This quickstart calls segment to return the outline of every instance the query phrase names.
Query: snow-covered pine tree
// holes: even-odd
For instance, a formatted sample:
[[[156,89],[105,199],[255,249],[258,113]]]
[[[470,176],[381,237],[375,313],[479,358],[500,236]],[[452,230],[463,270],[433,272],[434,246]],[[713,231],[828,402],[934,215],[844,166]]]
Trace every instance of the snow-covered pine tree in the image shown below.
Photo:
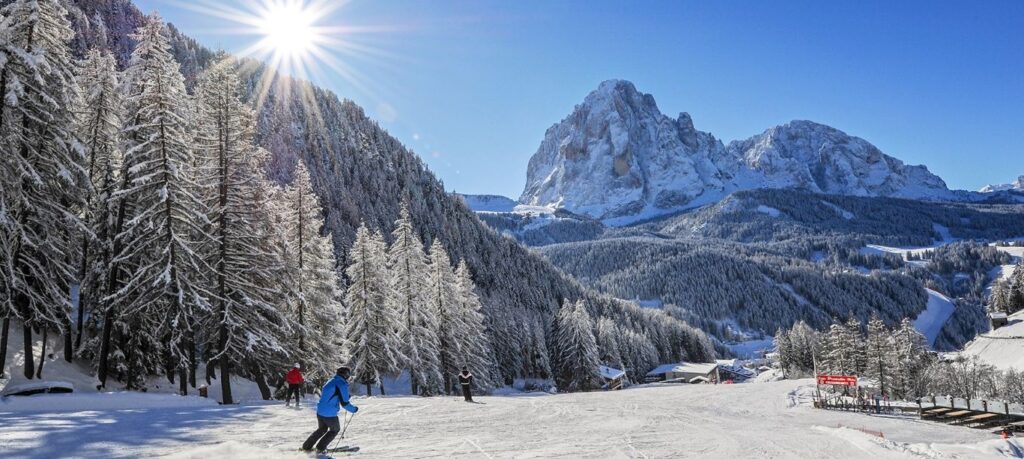
[[[854,336],[848,327],[840,323],[833,323],[830,328],[825,338],[826,343],[822,348],[825,354],[821,363],[823,368],[834,374],[839,374],[848,375],[855,374],[855,355],[858,345],[858,337]]]
[[[557,331],[556,340],[557,356],[555,378],[559,390],[568,392],[587,391],[600,387],[601,379],[598,367],[600,363],[596,341],[593,334],[593,325],[584,303],[581,299],[574,303],[567,302],[560,310],[557,319]]]
[[[794,361],[793,348],[789,338],[789,331],[779,328],[774,337],[775,352],[778,356],[779,364],[783,372],[784,377],[788,377],[789,373]]]
[[[849,335],[851,345],[850,349],[851,355],[851,370],[852,374],[860,375],[864,373],[867,366],[867,357],[864,337],[862,331],[862,324],[858,319],[851,315],[848,319],[846,325]]]
[[[319,199],[313,191],[308,170],[301,160],[296,166],[293,182],[282,192],[277,193],[283,234],[286,243],[281,247],[281,256],[285,260],[289,306],[296,324],[295,353],[311,379],[325,379],[332,376],[339,362],[326,360],[322,356],[335,356],[340,354],[337,344],[343,335],[341,324],[342,309],[333,240],[330,236],[320,234],[323,223],[322,210]]]
[[[82,150],[74,132],[73,109],[77,90],[68,44],[73,36],[64,8],[58,0],[17,0],[0,9],[0,148],[3,152],[0,162],[0,249],[4,261],[0,267],[1,286],[7,291],[5,318],[14,315],[24,322],[25,378],[37,377],[32,351],[32,329],[59,328],[67,333],[71,331],[69,286],[74,278],[75,233],[88,231],[78,216],[89,188],[86,172],[82,164]]]
[[[116,236],[124,241],[115,260],[128,260],[134,267],[118,289],[109,295],[112,306],[128,317],[133,324],[151,323],[157,326],[155,330],[132,328],[129,332],[133,334],[153,333],[153,341],[163,343],[165,368],[177,369],[185,380],[193,358],[187,342],[192,335],[199,316],[209,311],[207,282],[202,275],[207,272],[198,249],[202,242],[191,239],[199,222],[206,221],[205,207],[197,195],[199,188],[194,180],[192,138],[186,124],[188,101],[183,78],[170,51],[161,18],[153,14],[139,31],[130,71],[136,78],[131,81],[129,123],[124,132],[127,142],[124,161],[132,166],[126,187],[118,191],[119,198],[132,201],[137,211]],[[180,389],[184,394],[188,387],[181,381]]]
[[[659,358],[658,351],[651,342],[645,335],[624,327],[620,327],[621,343],[625,368],[631,381],[638,383],[643,381],[647,372],[656,367],[659,362]]]
[[[81,349],[85,315],[91,307],[91,301],[102,294],[106,270],[111,254],[113,238],[112,220],[116,211],[113,196],[117,188],[117,177],[121,162],[120,142],[122,100],[114,57],[107,51],[91,50],[79,67],[78,80],[81,90],[81,96],[78,111],[77,129],[84,148],[86,169],[92,184],[92,192],[87,194],[87,203],[84,214],[84,220],[91,230],[93,238],[87,234],[82,236],[79,275],[80,285],[79,302],[76,321],[76,340],[73,348]]]
[[[924,374],[930,361],[926,338],[914,328],[913,324],[909,318],[904,318],[892,335],[894,355],[892,366],[892,392],[897,397],[907,399],[923,395],[926,391]]]
[[[346,272],[349,282],[345,302],[347,308],[346,353],[350,359],[349,365],[356,381],[365,385],[368,395],[372,395],[372,385],[379,384],[383,395],[383,377],[398,372],[403,359],[401,352],[402,344],[399,332],[402,326],[400,313],[389,308],[386,292],[388,285],[385,255],[386,245],[380,236],[369,231],[364,223],[358,228],[349,256],[351,263]]]
[[[433,312],[437,315],[438,327],[437,335],[439,340],[439,361],[443,382],[444,392],[449,394],[453,387],[453,378],[458,369],[457,365],[462,359],[463,351],[460,346],[464,341],[457,335],[463,331],[458,329],[459,309],[459,295],[458,284],[447,253],[439,239],[434,239],[429,252],[430,263],[428,269],[428,283],[429,291],[428,296]]]
[[[526,347],[528,353],[526,359],[529,364],[529,375],[545,379],[550,377],[552,373],[550,359],[550,353],[548,349],[545,329],[539,317],[528,324],[530,334],[529,339],[529,346]]]
[[[615,323],[610,319],[606,317],[599,317],[597,324],[597,341],[599,350],[599,354],[602,364],[615,368],[621,369],[623,365],[619,342],[619,330]]]
[[[791,365],[797,369],[803,374],[812,374],[815,369],[815,357],[818,353],[819,341],[819,337],[818,333],[803,321],[798,321],[790,331],[788,335],[792,356],[790,361]]]
[[[867,331],[867,340],[865,348],[866,358],[866,364],[864,374],[878,383],[881,394],[888,394],[891,388],[890,382],[893,376],[891,362],[894,358],[894,351],[890,332],[880,317],[875,313],[868,322]]]
[[[206,257],[206,265],[213,271],[209,273],[211,298],[214,313],[205,316],[204,331],[216,350],[224,403],[233,404],[229,375],[241,364],[253,379],[262,380],[262,362],[270,361],[284,352],[283,342],[291,332],[289,320],[277,306],[280,260],[268,240],[278,235],[269,228],[270,197],[261,179],[264,151],[257,148],[252,139],[255,126],[253,111],[240,100],[239,81],[233,69],[235,64],[232,58],[222,56],[200,76],[196,92],[200,125],[199,152],[204,158],[203,185],[213,191],[208,204],[212,243]]]
[[[388,308],[401,314],[403,322],[401,332],[404,360],[403,365],[409,372],[412,394],[434,395],[442,390],[442,379],[438,360],[439,346],[437,334],[437,318],[429,300],[428,265],[423,244],[415,233],[407,206],[404,202],[392,233],[392,242],[387,251],[387,264],[390,283],[388,291]]]
[[[482,305],[468,267],[464,260],[460,260],[455,272],[457,305],[455,311],[455,338],[459,340],[460,358],[454,362],[455,368],[442,368],[442,371],[455,373],[463,366],[467,367],[474,376],[475,388],[485,390],[493,387],[491,372],[494,365],[489,337],[485,329],[483,313],[481,313]]]

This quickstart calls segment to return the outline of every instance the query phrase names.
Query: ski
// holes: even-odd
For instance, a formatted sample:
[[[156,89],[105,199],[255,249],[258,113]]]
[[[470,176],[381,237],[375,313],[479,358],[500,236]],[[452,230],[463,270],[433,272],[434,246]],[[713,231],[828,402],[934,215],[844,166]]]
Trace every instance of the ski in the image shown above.
[[[330,448],[324,451],[326,454],[335,453],[348,453],[360,451],[360,447],[356,446],[340,446],[342,447]]]

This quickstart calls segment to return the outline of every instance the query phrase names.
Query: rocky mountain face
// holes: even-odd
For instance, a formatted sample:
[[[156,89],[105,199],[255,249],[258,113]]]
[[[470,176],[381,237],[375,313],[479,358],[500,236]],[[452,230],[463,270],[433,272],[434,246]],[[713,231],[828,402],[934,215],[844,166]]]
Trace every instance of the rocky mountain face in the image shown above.
[[[978,190],[981,193],[993,193],[1003,191],[1024,191],[1024,175],[1020,176],[1013,182],[1006,184],[988,185]]]
[[[689,114],[681,113],[675,120],[661,113],[651,95],[638,92],[630,81],[612,80],[601,83],[568,117],[548,129],[540,146],[529,162],[526,187],[519,201],[524,204],[563,208],[614,223],[624,223],[716,201],[732,191],[761,188],[789,188],[824,193],[863,196],[887,196],[926,199],[952,199],[954,195],[941,179],[922,166],[909,166],[884,153],[866,141],[830,127],[807,121],[797,121],[771,128],[751,138],[725,145],[709,133],[696,130]]]

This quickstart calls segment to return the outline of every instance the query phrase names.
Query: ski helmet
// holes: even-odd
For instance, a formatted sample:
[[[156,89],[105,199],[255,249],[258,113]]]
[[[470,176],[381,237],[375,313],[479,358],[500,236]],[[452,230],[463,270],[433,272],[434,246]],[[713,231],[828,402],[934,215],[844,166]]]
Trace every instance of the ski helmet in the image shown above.
[[[351,369],[345,366],[344,366],[337,368],[336,374],[341,377],[345,379],[349,378],[351,374]]]

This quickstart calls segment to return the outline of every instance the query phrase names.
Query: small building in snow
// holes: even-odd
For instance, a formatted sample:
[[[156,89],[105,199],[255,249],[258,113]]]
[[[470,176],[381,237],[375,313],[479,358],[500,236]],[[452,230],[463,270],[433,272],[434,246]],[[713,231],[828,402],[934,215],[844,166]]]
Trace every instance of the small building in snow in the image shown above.
[[[661,365],[647,373],[645,377],[645,382],[657,382],[662,381],[666,382],[699,383],[705,382],[716,383],[720,380],[717,363],[699,363],[681,362],[681,363]]]
[[[1008,324],[1008,317],[1007,313],[1003,312],[994,312],[989,314],[990,319],[991,323],[991,329],[994,330],[999,328]]]
[[[718,367],[718,373],[720,377],[720,381],[724,381],[743,382],[756,376],[756,371],[745,367],[738,359],[729,359],[727,360],[716,360]]]
[[[616,368],[600,365],[599,369],[603,382],[602,389],[609,390],[619,390],[626,386],[627,381],[625,371]]]

